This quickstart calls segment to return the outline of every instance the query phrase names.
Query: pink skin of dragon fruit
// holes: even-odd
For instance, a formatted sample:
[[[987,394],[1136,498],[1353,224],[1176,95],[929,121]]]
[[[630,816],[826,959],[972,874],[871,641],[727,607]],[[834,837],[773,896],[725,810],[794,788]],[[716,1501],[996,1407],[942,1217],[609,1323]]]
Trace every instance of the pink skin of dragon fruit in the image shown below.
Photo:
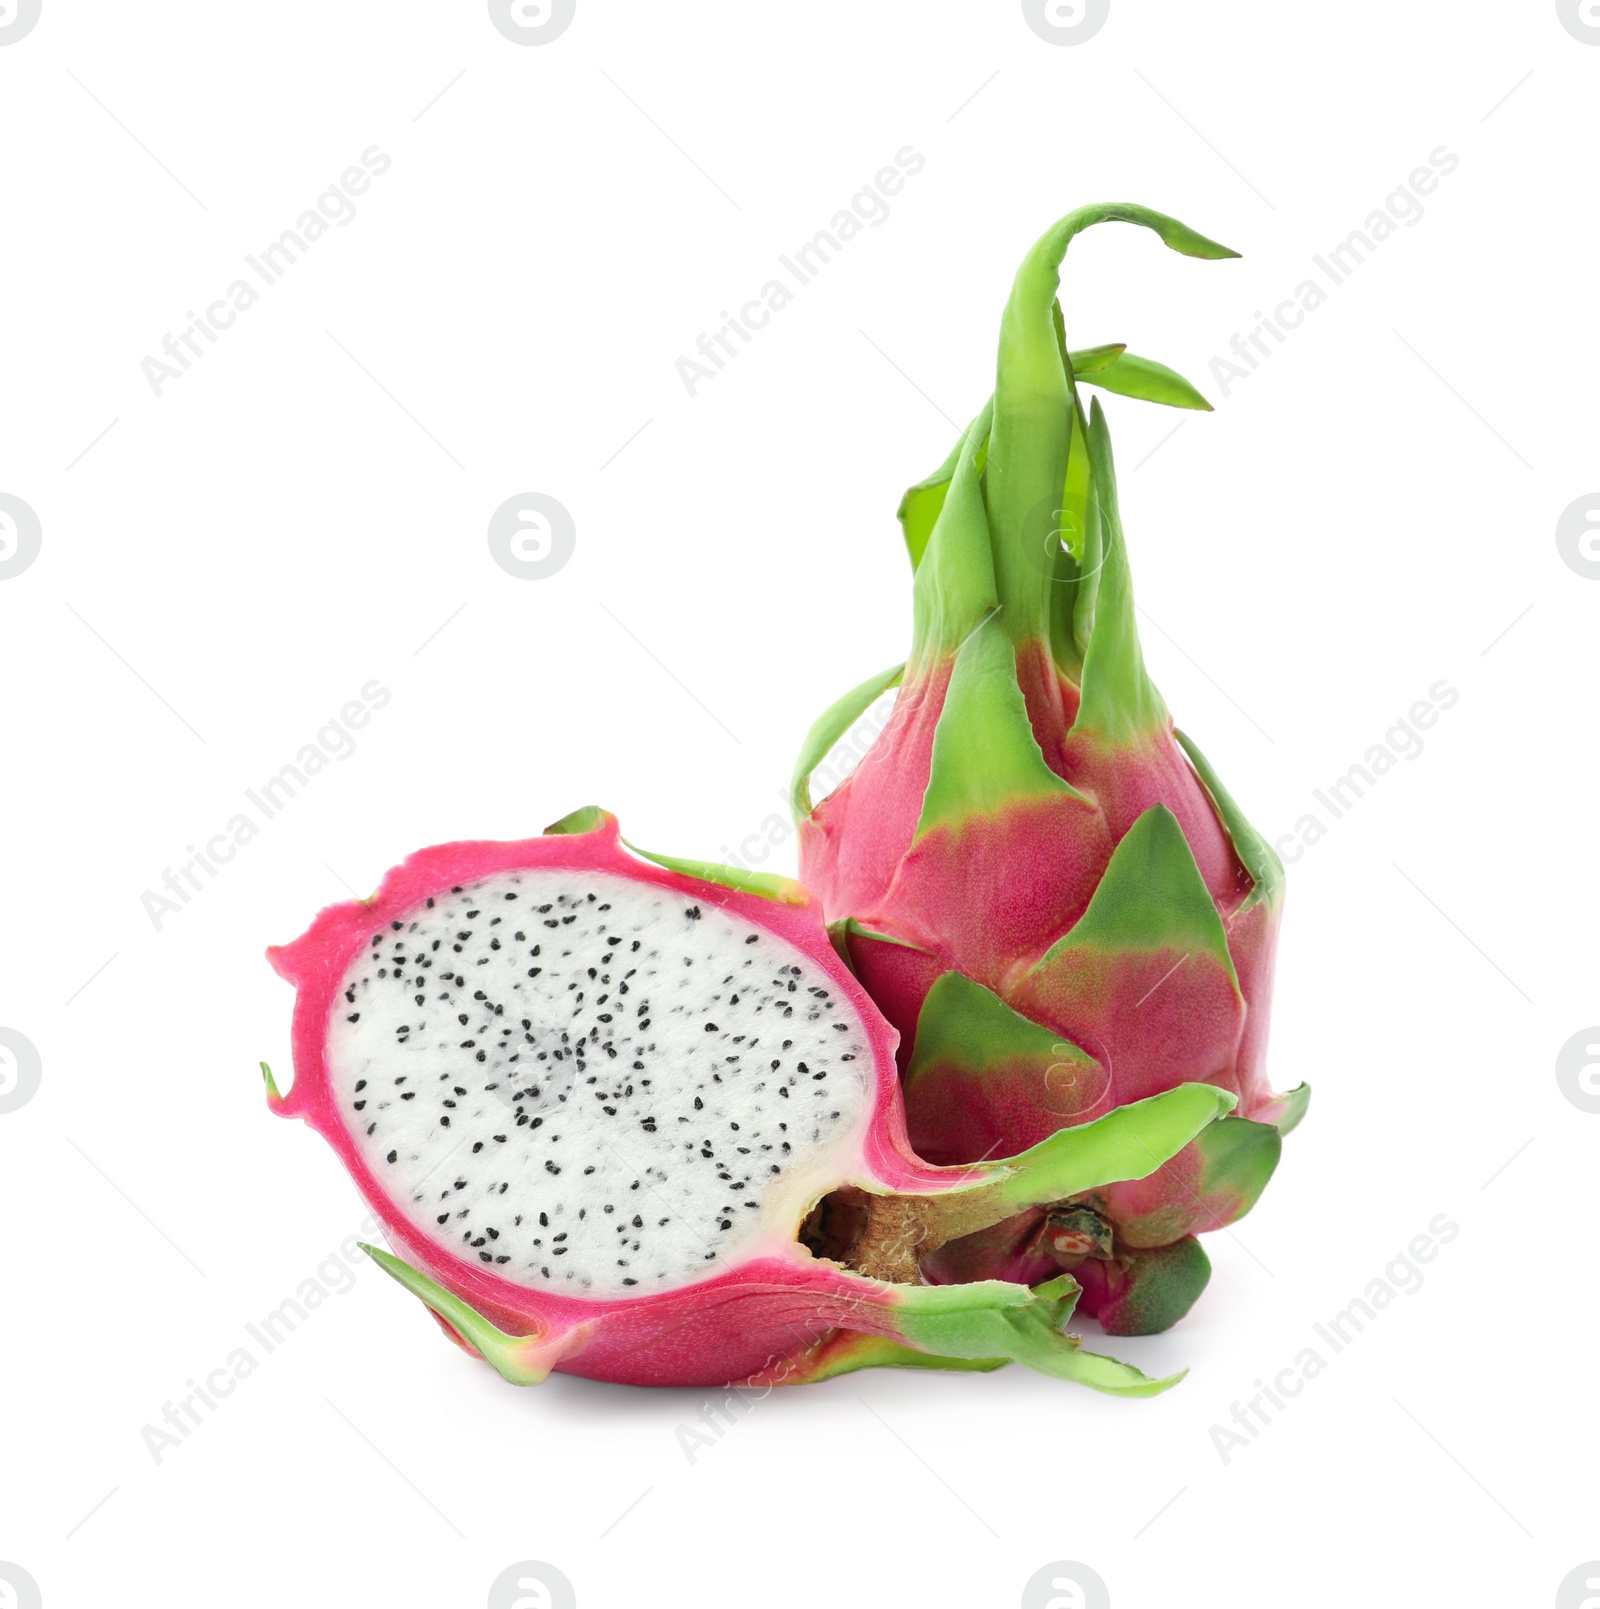
[[[1115,1334],[1162,1330],[1188,1310],[1210,1272],[1195,1235],[1233,1222],[1254,1204],[1309,1093],[1273,1094],[1264,1068],[1283,869],[1190,741],[1177,731],[1142,662],[1106,425],[1098,399],[1085,411],[1080,383],[1175,406],[1208,407],[1181,377],[1118,346],[1068,353],[1056,293],[1066,244],[1086,226],[1109,218],[1144,225],[1185,256],[1236,255],[1148,208],[1109,205],[1069,214],[1038,242],[1019,271],[1002,326],[996,393],[938,472],[908,492],[899,512],[914,567],[914,643],[909,661],[846,695],[815,724],[795,775],[801,878],[819,898],[859,978],[899,1032],[910,1140],[921,1154],[946,1166],[1015,1151],[1054,1131],[1195,1080],[1235,1095],[1238,1110],[1149,1177],[1026,1213],[928,1257],[930,1278],[1037,1280],[1059,1266],[1077,1271],[1087,1307]],[[899,686],[889,722],[851,776],[813,807],[810,773],[877,698]]]
[[[791,1384],[876,1365],[989,1370],[1011,1360],[1118,1395],[1149,1395],[1171,1384],[1085,1350],[1064,1329],[1079,1287],[1061,1273],[1035,1291],[1017,1283],[925,1284],[917,1261],[951,1239],[988,1229],[1031,1205],[1149,1173],[1232,1106],[1230,1095],[1196,1084],[1055,1135],[1010,1161],[939,1169],[920,1160],[907,1142],[892,1030],[832,948],[816,904],[793,882],[629,851],[612,816],[589,808],[524,842],[458,842],[418,852],[389,874],[374,898],[325,909],[302,938],[268,956],[295,989],[293,1088],[282,1096],[266,1073],[272,1109],[304,1120],[333,1146],[395,1250],[371,1255],[429,1307],[450,1336],[515,1383],[536,1383],[553,1370],[633,1385]]]

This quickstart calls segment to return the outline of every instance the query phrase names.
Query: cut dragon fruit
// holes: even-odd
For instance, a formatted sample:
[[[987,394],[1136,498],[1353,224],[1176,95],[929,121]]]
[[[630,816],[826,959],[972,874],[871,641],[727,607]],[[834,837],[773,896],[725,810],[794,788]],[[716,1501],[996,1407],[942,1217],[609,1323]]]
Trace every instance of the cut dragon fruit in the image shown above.
[[[1189,740],[1177,732],[1141,656],[1106,422],[1098,400],[1085,410],[1079,384],[1176,406],[1209,406],[1183,378],[1116,345],[1068,352],[1056,289],[1067,244],[1088,225],[1112,219],[1145,226],[1183,255],[1214,259],[1236,255],[1149,208],[1115,205],[1081,209],[1058,222],[1024,259],[1002,321],[995,393],[941,469],[906,493],[899,512],[915,575],[911,659],[847,694],[815,723],[793,784],[802,878],[822,902],[858,975],[899,1032],[911,1143],[941,1165],[1019,1150],[1058,1130],[1193,1080],[1230,1090],[1240,1107],[1157,1173],[1029,1211],[929,1257],[924,1269],[938,1279],[1043,1279],[1056,1266],[1078,1272],[1087,1306],[1115,1334],[1162,1330],[1188,1310],[1210,1273],[1195,1234],[1231,1223],[1254,1204],[1308,1095],[1272,1093],[1264,1066],[1283,869]],[[852,776],[813,808],[810,775],[846,731],[891,688],[900,688],[890,721]]]
[[[375,898],[325,909],[302,939],[269,955],[296,990],[293,1089],[282,1097],[266,1073],[272,1108],[304,1119],[332,1144],[401,1255],[371,1254],[430,1307],[451,1336],[516,1383],[537,1382],[553,1369],[621,1383],[683,1385],[806,1381],[876,1364],[987,1370],[1011,1360],[1118,1395],[1149,1395],[1172,1383],[1085,1351],[1064,1329],[1079,1288],[1063,1274],[1034,1289],[996,1281],[948,1287],[921,1282],[918,1263],[949,1241],[985,1231],[1025,1209],[1149,1174],[1233,1105],[1232,1095],[1200,1084],[1178,1088],[1059,1134],[1007,1161],[940,1169],[920,1161],[907,1142],[891,1030],[833,949],[816,906],[794,882],[628,851],[611,816],[590,808],[529,841],[458,843],[421,851],[388,875]]]

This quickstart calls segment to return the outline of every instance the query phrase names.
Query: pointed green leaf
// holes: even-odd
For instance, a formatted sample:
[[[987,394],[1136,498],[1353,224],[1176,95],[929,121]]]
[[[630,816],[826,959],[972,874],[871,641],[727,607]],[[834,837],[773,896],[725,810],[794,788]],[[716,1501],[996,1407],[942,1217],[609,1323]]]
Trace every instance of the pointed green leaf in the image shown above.
[[[1174,733],[1211,796],[1231,839],[1235,852],[1255,884],[1241,909],[1257,903],[1276,905],[1282,897],[1285,874],[1281,859],[1267,841],[1246,818],[1205,757],[1191,739],[1181,731]]]
[[[809,788],[812,773],[845,734],[883,694],[901,683],[905,668],[902,663],[870,678],[841,697],[816,720],[806,737],[791,780],[791,806],[797,824],[811,813],[812,805]]]
[[[1140,815],[1115,849],[1088,908],[1071,929],[1032,970],[1038,974],[1065,951],[1090,947],[1108,951],[1168,949],[1210,955],[1235,976],[1222,922],[1177,819],[1164,805],[1155,805]]]
[[[1125,352],[1120,356],[1093,372],[1082,375],[1085,383],[1119,395],[1181,408],[1212,411],[1212,406],[1193,385],[1176,372],[1157,362]]]
[[[277,1104],[282,1099],[269,1065],[263,1060],[259,1065],[264,1079],[269,1103]]]
[[[1165,730],[1169,718],[1164,704],[1147,673],[1138,636],[1130,570],[1121,526],[1109,432],[1098,397],[1091,406],[1088,442],[1105,553],[1094,604],[1093,626],[1084,657],[1081,700],[1073,731],[1089,731],[1108,743],[1136,741]]]
[[[930,776],[917,829],[918,838],[939,825],[957,825],[974,815],[993,814],[1019,798],[1078,797],[1076,790],[1051,771],[1034,736],[1017,676],[1014,648],[992,616],[968,637],[958,654],[934,736]]]

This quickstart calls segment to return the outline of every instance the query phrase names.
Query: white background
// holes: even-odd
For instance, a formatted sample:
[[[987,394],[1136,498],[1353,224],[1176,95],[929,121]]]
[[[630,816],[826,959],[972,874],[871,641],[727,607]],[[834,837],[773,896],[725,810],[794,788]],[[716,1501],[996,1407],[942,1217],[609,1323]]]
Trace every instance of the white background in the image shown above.
[[[43,552],[0,591],[5,896],[0,1021],[39,1047],[43,1087],[0,1121],[0,1555],[33,1573],[48,1605],[477,1604],[515,1560],[556,1563],[584,1604],[1014,1604],[1041,1565],[1083,1560],[1130,1606],[1554,1602],[1563,1576],[1600,1552],[1594,1484],[1592,1181],[1600,1124],[1557,1088],[1558,1049],[1600,1016],[1593,931],[1594,645],[1600,582],[1561,561],[1557,518],[1600,484],[1596,453],[1595,49],[1563,30],[1553,5],[1118,1],[1097,37],[1067,48],[1036,38],[1015,3],[767,5],[584,0],[563,38],[519,49],[473,4],[45,4],[36,30],[0,53],[0,487],[37,511]],[[1192,263],[1121,227],[1074,245],[1062,295],[1075,344],[1120,340],[1187,373],[1218,405],[1210,416],[1109,401],[1148,658],[1168,701],[1262,830],[1281,835],[1441,677],[1460,702],[1291,868],[1273,1047],[1275,1082],[1317,1091],[1258,1210],[1210,1243],[1214,1280],[1174,1332],[1107,1348],[1185,1383],[1154,1402],[1113,1401],[1015,1368],[987,1378],[871,1373],[770,1395],[691,1464],[679,1443],[707,1393],[643,1392],[563,1378],[519,1393],[445,1343],[414,1302],[367,1266],[158,1464],[141,1435],[357,1229],[363,1209],[323,1142],[267,1115],[255,1062],[286,1066],[290,994],[260,956],[415,847],[456,836],[522,836],[593,800],[643,845],[712,858],[763,828],[814,713],[905,651],[910,592],[893,509],[989,393],[999,311],[1026,246],[1064,210],[1106,198],[1156,205],[1244,252],[1243,262]],[[673,365],[908,144],[926,168],[715,380],[690,399]],[[158,399],[140,365],[374,144],[393,160],[359,205]],[[182,912],[154,926],[140,900],[375,677],[390,703]],[[1223,396],[1209,366],[1442,145],[1460,167],[1251,378]],[[1461,1231],[1405,1294],[1226,1463],[1211,1434],[1441,1212]],[[488,516],[523,490],[558,497],[576,520],[576,556],[549,580],[514,579],[490,558]]]

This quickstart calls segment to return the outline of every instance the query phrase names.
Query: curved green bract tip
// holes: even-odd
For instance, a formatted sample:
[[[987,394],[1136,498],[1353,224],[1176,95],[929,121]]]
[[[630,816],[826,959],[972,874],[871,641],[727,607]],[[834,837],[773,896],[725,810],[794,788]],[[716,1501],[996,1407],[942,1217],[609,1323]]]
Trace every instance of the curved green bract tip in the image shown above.
[[[957,651],[976,628],[1001,607],[995,548],[985,490],[985,466],[994,413],[991,400],[968,425],[913,580],[913,647],[908,667],[913,677]]]
[[[942,507],[963,448],[964,436],[955,443],[939,468],[906,490],[896,513],[914,573],[920,564]]]
[[[516,1337],[506,1333],[426,1275],[390,1253],[358,1241],[362,1250],[396,1281],[419,1298],[485,1358],[508,1382],[521,1385],[542,1383],[565,1348],[561,1341],[541,1336]]]
[[[830,925],[830,932],[836,932],[846,938],[851,935],[912,950],[920,954],[930,954],[923,947],[904,937],[873,928],[853,917],[848,917]]]
[[[546,835],[578,835],[598,830],[615,819],[610,813],[597,806],[589,805],[575,810],[544,829]]]
[[[1083,376],[1103,370],[1122,356],[1126,351],[1126,343],[1115,343],[1097,347],[1068,352],[1069,367],[1076,376]],[[1058,321],[1058,333],[1064,337],[1064,325]],[[1059,314],[1059,302],[1055,306]]]
[[[788,904],[804,905],[809,897],[799,883],[782,876],[749,871],[716,863],[661,855],[622,840],[631,852],[668,870],[703,881]],[[598,806],[586,806],[572,812],[544,830],[547,835],[578,835],[616,827],[616,817]]]
[[[264,1079],[269,1103],[275,1104],[281,1101],[282,1097],[279,1091],[268,1063],[264,1061],[258,1063]]]
[[[1255,885],[1241,909],[1260,903],[1275,906],[1282,898],[1285,873],[1281,859],[1268,842],[1247,819],[1199,748],[1186,733],[1175,729],[1174,734],[1212,798],[1232,841],[1235,851]]]
[[[905,1287],[896,1311],[901,1329],[913,1345],[937,1356],[1015,1361],[1046,1375],[1077,1382],[1111,1395],[1134,1397],[1154,1396],[1176,1384],[1182,1374],[1156,1380],[1117,1360],[1082,1350],[1081,1338],[1064,1332],[1081,1289],[1067,1274],[1034,1289],[990,1280],[957,1286]]]
[[[1238,1103],[1233,1094],[1216,1086],[1191,1082],[1154,1096],[1122,1105],[1094,1120],[1058,1131],[1045,1141],[1003,1162],[982,1165],[1000,1177],[988,1188],[1011,1212],[1072,1197],[1111,1183],[1142,1179],[1154,1172]]]
[[[1169,248],[1187,256],[1208,260],[1237,259],[1241,254],[1204,236],[1176,219],[1147,207],[1130,203],[1101,203],[1076,209],[1059,220],[1038,240],[1029,255],[1029,261],[1056,266],[1064,256],[1071,240],[1084,230],[1102,222],[1125,222],[1152,229]]]
[[[1287,1136],[1302,1120],[1308,1107],[1311,1094],[1310,1084],[1304,1082],[1278,1098],[1276,1112],[1273,1122],[1280,1136]]]
[[[841,697],[820,716],[810,729],[797,760],[790,787],[791,806],[797,825],[811,813],[810,779],[817,767],[845,734],[883,694],[900,685],[905,669],[902,663],[872,677]]]
[[[757,872],[717,863],[664,855],[642,849],[624,840],[629,851],[670,871],[705,882],[790,905],[806,905],[810,897],[804,887],[795,880],[776,874]]]

